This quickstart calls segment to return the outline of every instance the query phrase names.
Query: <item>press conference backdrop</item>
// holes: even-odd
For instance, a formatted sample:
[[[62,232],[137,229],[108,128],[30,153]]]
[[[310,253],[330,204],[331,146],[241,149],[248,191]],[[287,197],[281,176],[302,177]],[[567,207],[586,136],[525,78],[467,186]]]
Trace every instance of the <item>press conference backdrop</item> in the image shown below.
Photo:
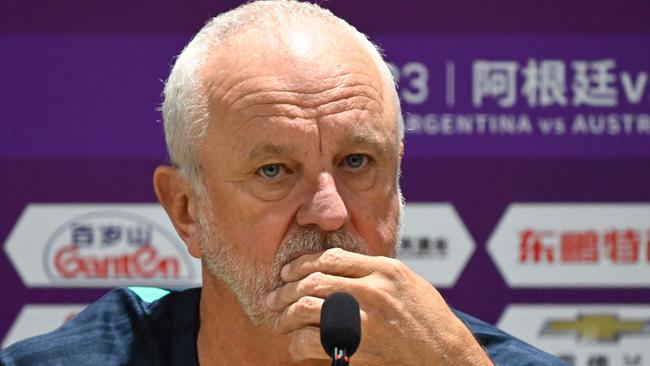
[[[644,1],[609,2],[549,1],[538,4],[513,0],[496,2],[361,1],[321,2],[368,34],[384,51],[398,83],[407,135],[402,184],[407,201],[400,258],[439,288],[450,305],[475,315],[577,365],[650,365],[650,64],[650,5]],[[235,6],[236,2],[112,1],[6,2],[0,15],[0,75],[1,105],[0,162],[1,180],[0,240],[5,240],[0,260],[0,332],[4,347],[19,339],[55,328],[114,286],[186,287],[200,285],[200,266],[187,253],[154,196],[151,185],[152,169],[166,161],[162,123],[156,110],[171,61],[208,17]]]

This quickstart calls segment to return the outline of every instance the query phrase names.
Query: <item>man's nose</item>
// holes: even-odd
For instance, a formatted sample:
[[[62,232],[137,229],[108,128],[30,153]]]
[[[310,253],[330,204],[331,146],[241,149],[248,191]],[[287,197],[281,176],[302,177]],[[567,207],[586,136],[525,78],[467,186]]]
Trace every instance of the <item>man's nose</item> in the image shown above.
[[[315,193],[311,195],[299,210],[297,214],[297,221],[299,225],[304,226],[317,225],[322,231],[333,231],[341,228],[348,219],[348,212],[344,202],[337,189],[334,178],[328,173],[321,173],[318,178],[318,187]]]

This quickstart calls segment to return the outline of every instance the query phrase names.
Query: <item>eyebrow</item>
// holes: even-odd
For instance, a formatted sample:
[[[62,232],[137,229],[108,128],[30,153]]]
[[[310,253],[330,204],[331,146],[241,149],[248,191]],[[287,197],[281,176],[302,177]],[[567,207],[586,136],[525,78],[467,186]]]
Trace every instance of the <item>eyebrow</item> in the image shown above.
[[[390,141],[381,138],[375,134],[368,132],[362,132],[349,135],[342,141],[348,146],[365,146],[374,150],[380,155],[384,155],[391,150],[392,144]],[[253,161],[269,156],[286,155],[295,155],[299,149],[297,145],[291,144],[260,143],[253,148],[248,154],[246,159]]]
[[[345,139],[345,142],[350,145],[360,145],[369,147],[375,150],[378,154],[382,155],[389,151],[392,145],[391,142],[386,140],[379,137],[375,134],[367,132],[363,132],[361,133],[357,133]]]

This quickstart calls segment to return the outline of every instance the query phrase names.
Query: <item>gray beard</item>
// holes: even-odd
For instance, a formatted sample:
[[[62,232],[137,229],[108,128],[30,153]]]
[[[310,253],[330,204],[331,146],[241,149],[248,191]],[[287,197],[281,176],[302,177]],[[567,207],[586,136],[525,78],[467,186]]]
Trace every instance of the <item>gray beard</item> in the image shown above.
[[[220,233],[212,214],[210,207],[204,207],[199,214],[197,219],[199,226],[200,243],[203,265],[207,267],[210,275],[223,281],[233,292],[241,305],[244,312],[255,326],[270,329],[278,315],[268,310],[265,304],[266,296],[272,291],[284,285],[280,273],[283,266],[301,255],[322,251],[332,248],[341,248],[345,250],[362,254],[368,254],[368,245],[360,238],[356,238],[342,230],[327,232],[305,227],[301,227],[291,233],[283,239],[270,265],[261,265],[253,266],[235,254],[234,245],[226,240]]]

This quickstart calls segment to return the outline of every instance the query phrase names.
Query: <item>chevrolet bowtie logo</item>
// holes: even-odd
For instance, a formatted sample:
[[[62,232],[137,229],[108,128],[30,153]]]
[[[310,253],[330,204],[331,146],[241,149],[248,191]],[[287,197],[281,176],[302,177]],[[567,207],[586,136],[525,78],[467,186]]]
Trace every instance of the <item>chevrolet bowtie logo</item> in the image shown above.
[[[580,341],[601,342],[617,342],[620,336],[635,334],[650,336],[650,319],[624,320],[619,320],[616,315],[608,314],[601,314],[597,315],[580,315],[576,320],[551,320],[547,321],[541,333],[543,335],[552,335],[575,334]]]

